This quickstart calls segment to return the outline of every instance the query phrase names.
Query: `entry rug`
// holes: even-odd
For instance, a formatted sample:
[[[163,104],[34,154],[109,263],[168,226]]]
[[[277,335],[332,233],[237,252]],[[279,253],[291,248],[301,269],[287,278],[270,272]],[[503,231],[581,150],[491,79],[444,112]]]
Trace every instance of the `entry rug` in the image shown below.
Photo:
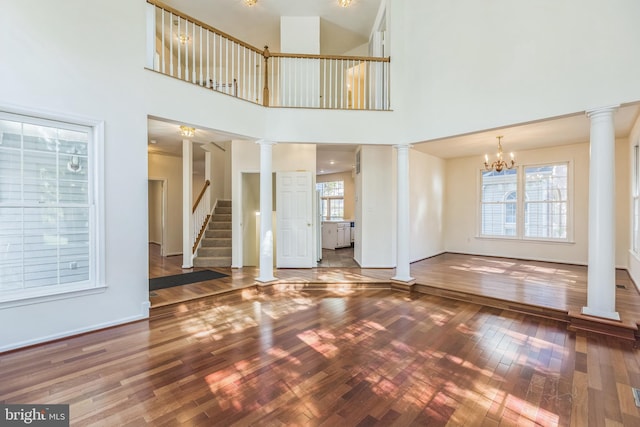
[[[227,277],[229,275],[210,270],[201,270],[203,271],[198,271],[175,275],[150,279],[149,280],[149,289],[150,291],[162,289],[199,282]]]

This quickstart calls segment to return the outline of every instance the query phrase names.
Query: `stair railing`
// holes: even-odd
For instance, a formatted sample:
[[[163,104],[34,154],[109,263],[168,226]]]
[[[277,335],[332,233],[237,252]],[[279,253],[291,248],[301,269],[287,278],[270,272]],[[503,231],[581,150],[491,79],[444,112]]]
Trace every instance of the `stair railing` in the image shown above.
[[[211,184],[209,180],[206,180],[200,193],[192,209],[193,224],[192,239],[192,253],[195,253],[202,237],[206,230],[207,225],[211,216],[210,211],[208,192]]]
[[[337,56],[273,53],[265,46],[263,50],[257,48],[166,5],[157,0],[147,0],[147,68],[199,86],[268,107],[288,107],[334,109],[390,110],[390,91],[389,87],[390,59],[377,57]]]

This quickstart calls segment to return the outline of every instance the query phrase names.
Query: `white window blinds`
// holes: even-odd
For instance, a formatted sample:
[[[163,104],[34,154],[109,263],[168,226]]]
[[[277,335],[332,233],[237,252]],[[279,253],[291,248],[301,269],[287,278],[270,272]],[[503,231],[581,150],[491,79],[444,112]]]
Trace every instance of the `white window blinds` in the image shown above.
[[[0,294],[13,293],[28,289],[48,287],[52,289],[64,285],[88,282],[91,276],[92,244],[92,222],[91,217],[92,203],[90,156],[92,128],[13,115],[0,115]]]

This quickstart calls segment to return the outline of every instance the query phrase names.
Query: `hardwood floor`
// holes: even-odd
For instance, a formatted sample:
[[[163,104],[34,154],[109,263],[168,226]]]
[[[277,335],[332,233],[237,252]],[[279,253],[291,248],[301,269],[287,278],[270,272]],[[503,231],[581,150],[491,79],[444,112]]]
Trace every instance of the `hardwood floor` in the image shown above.
[[[587,300],[587,268],[583,266],[447,253],[411,264],[411,274],[416,280],[414,291],[537,315],[567,322],[571,328],[598,331],[631,340],[636,340],[640,318],[640,295],[626,271],[620,270],[616,272],[616,307],[621,317],[622,322],[608,322],[579,315]],[[390,289],[390,280],[394,273],[394,269],[325,268],[309,269],[279,269],[274,272],[279,286],[302,288],[350,285],[349,288],[381,288]],[[230,276],[226,278],[156,291],[150,298],[153,307],[160,306],[252,287],[258,274],[257,268],[246,267],[241,269],[214,269]],[[150,253],[150,277],[159,272],[174,274],[182,271],[178,262],[171,266]]]
[[[328,249],[322,249],[322,259],[318,266],[320,268],[328,267],[339,268],[358,268],[359,266],[354,259],[354,247],[349,247],[347,248],[339,248],[334,250]]]
[[[149,244],[149,278],[163,277],[207,269],[225,273],[228,277],[152,291],[148,296],[153,308],[162,306],[230,292],[236,290],[254,286],[255,282],[253,275],[237,271],[233,275],[231,269],[214,267],[201,268],[197,267],[188,269],[182,269],[182,256],[161,257],[160,248],[157,244]]]
[[[569,332],[561,322],[429,295],[406,294],[389,290],[354,291],[346,295],[338,290],[323,291],[254,289],[153,309],[151,319],[0,355],[0,403],[69,403],[72,426],[166,426],[185,425],[343,426],[434,425],[467,426],[530,425],[557,426],[640,426],[640,412],[634,405],[630,386],[640,384],[640,356],[630,343],[598,335]]]

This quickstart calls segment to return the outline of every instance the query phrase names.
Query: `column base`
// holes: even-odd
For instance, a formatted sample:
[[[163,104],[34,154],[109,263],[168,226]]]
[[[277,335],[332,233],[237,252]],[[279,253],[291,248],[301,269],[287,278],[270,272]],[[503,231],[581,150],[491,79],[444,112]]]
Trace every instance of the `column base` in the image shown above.
[[[192,269],[193,267],[193,265],[182,265],[181,268],[184,269]]]
[[[412,287],[415,283],[415,279],[410,277],[404,278],[394,277],[390,279],[391,287],[393,289],[402,291],[411,292]]]
[[[584,306],[581,311],[581,314],[589,316],[597,317],[609,320],[621,321],[619,313],[615,311],[611,312],[594,309]]]
[[[278,279],[272,276],[270,277],[259,277],[255,278],[255,281],[260,282],[260,284],[269,284],[277,281]]]

